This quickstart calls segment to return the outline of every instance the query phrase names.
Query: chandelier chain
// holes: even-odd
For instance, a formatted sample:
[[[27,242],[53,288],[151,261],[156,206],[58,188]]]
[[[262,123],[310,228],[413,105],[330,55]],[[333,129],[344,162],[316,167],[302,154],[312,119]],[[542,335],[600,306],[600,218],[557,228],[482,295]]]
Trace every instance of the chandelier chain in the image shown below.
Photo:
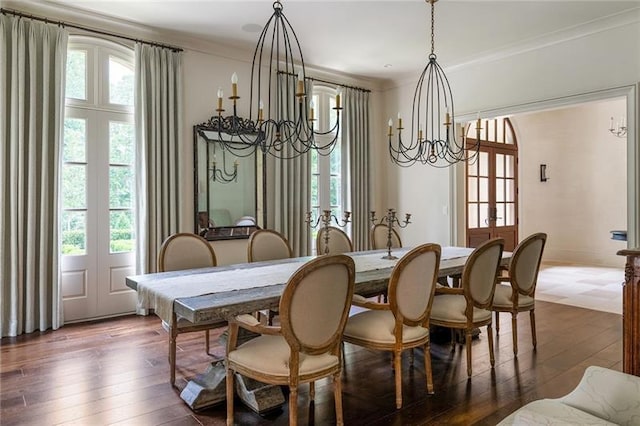
[[[434,42],[434,28],[435,24],[434,11],[434,1],[430,1],[431,5],[431,51],[431,55],[434,55],[434,49],[435,51]]]

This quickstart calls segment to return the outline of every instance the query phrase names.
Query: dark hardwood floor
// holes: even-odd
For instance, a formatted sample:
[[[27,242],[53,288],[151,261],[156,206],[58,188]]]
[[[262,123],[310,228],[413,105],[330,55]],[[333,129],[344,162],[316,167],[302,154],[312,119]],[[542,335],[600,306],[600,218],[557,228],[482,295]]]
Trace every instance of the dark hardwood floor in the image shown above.
[[[620,315],[545,302],[537,302],[538,348],[534,353],[531,346],[528,315],[519,315],[519,355],[515,359],[512,352],[510,318],[505,313],[501,318],[501,328],[496,341],[496,365],[494,371],[490,367],[485,332],[473,343],[473,378],[467,381],[463,350],[459,345],[454,353],[442,337],[435,333],[434,338],[443,342],[431,345],[436,395],[426,395],[422,351],[416,351],[414,367],[410,369],[408,353],[403,360],[403,409],[395,410],[394,383],[389,354],[366,350],[350,345],[346,347],[346,365],[343,377],[343,404],[346,425],[471,425],[493,425],[520,406],[532,400],[565,395],[577,384],[587,366],[596,365],[622,370],[622,319]],[[226,413],[224,404],[194,414],[179,396],[180,391],[169,386],[168,337],[156,316],[144,317],[130,316],[105,321],[68,325],[59,330],[2,339],[0,355],[0,424],[5,425],[103,424],[140,425],[224,425]],[[178,336],[178,386],[184,387],[188,379],[204,371],[212,359],[205,354],[203,333],[192,333]],[[299,424],[334,424],[335,418],[331,383],[322,380],[316,384],[316,405],[309,407],[306,386],[301,387],[299,402]],[[246,425],[285,425],[288,419],[286,404],[281,410],[262,417],[254,413],[236,400],[236,423]],[[223,357],[224,348],[217,346],[213,351]]]

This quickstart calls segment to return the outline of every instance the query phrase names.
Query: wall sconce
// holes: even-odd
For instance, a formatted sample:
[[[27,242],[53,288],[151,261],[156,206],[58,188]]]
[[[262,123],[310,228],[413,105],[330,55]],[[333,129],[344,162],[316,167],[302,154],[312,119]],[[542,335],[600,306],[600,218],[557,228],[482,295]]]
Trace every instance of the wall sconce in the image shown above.
[[[549,180],[549,179],[547,176],[547,165],[545,164],[540,164],[540,180],[541,182],[545,182]]]

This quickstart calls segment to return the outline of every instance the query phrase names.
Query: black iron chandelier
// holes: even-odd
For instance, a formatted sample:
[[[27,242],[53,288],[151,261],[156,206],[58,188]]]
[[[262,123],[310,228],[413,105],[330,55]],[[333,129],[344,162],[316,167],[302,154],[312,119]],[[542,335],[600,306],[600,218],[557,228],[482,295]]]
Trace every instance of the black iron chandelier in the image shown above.
[[[399,114],[397,128],[398,133],[397,144],[393,144],[393,119],[388,121],[389,152],[392,160],[395,164],[406,167],[410,166],[418,162],[436,167],[446,167],[461,161],[474,161],[478,152],[480,136],[480,129],[477,125],[477,139],[469,146],[466,141],[464,125],[460,141],[456,138],[455,115],[452,93],[448,80],[443,70],[437,61],[434,46],[434,26],[435,20],[434,5],[439,0],[425,0],[431,7],[431,51],[428,57],[428,62],[418,80],[414,94],[411,124],[411,138],[407,144],[402,139],[403,124]]]
[[[237,159],[234,159],[232,168],[231,172],[227,170],[227,163],[226,154],[225,150],[222,150],[222,162],[218,161],[217,156],[214,150],[214,157],[210,167],[209,168],[209,177],[212,181],[224,184],[233,182],[237,182],[239,164]]]
[[[298,37],[283,12],[283,4],[277,0],[273,4],[273,14],[264,27],[255,49],[252,62],[249,119],[241,119],[237,113],[238,89],[238,76],[234,73],[231,79],[232,85],[232,95],[228,98],[232,103],[232,115],[224,116],[223,89],[218,88],[217,116],[212,117],[213,121],[218,121],[216,126],[221,134],[219,139],[224,148],[237,156],[242,157],[251,155],[259,149],[263,153],[279,158],[288,159],[295,158],[312,150],[317,150],[320,155],[329,155],[334,148],[339,137],[341,104],[339,91],[335,99],[336,121],[329,129],[321,131],[314,126],[316,121],[313,102],[306,92],[305,84],[306,72],[303,56]],[[262,102],[265,96],[267,103]]]

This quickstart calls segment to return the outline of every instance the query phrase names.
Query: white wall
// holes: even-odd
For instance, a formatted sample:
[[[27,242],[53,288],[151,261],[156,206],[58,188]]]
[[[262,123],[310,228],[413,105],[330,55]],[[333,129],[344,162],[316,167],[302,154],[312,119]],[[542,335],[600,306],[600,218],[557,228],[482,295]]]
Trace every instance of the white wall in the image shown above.
[[[520,234],[521,238],[535,232],[546,232],[548,236],[544,259],[548,261],[558,261],[623,267],[625,259],[615,254],[618,250],[626,248],[626,243],[610,240],[610,230],[627,229],[626,206],[626,138],[617,138],[608,131],[610,117],[614,116],[617,121],[626,111],[626,105],[623,99],[592,103],[557,110],[518,115],[512,118],[519,145]],[[540,182],[540,164],[546,164],[549,181]]]

